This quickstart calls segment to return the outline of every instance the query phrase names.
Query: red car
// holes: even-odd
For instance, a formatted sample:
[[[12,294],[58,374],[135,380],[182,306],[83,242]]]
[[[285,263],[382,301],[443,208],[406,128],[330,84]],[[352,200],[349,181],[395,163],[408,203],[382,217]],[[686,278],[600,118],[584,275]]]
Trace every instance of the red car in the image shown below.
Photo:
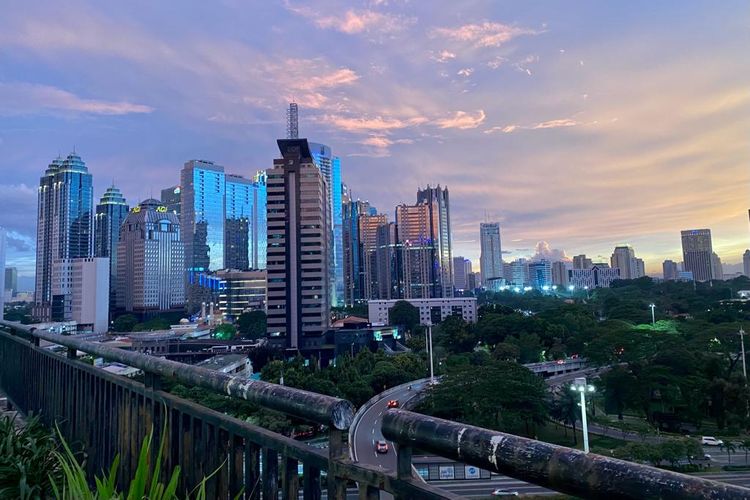
[[[389,400],[387,404],[387,408],[398,408],[399,406],[399,402],[396,400]]]
[[[384,454],[388,452],[388,446],[387,442],[383,440],[378,440],[375,445],[375,449],[377,453]]]

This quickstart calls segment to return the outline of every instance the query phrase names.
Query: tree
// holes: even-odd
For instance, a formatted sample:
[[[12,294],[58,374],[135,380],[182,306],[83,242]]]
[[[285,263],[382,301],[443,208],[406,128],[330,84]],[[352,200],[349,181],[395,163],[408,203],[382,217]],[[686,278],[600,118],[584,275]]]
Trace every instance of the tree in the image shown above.
[[[476,338],[469,330],[469,325],[459,316],[449,316],[438,325],[435,332],[436,342],[445,347],[448,351],[457,353],[470,351],[476,343]]]
[[[261,310],[256,310],[254,311],[244,312],[238,317],[236,322],[237,330],[243,338],[254,340],[267,336],[267,317],[265,312]]]
[[[555,419],[561,421],[567,433],[566,425],[570,425],[572,429],[574,447],[577,443],[576,424],[581,415],[580,410],[578,393],[568,390],[564,390],[561,394],[559,398],[555,398],[552,402],[550,409],[550,416]]]
[[[114,321],[113,326],[113,330],[116,332],[131,332],[138,322],[137,318],[131,314],[125,314],[117,317]]]
[[[728,459],[728,463],[731,464],[731,454],[736,451],[736,447],[734,443],[728,440],[726,440],[720,445],[720,449],[726,450]]]
[[[506,342],[500,342],[496,344],[493,354],[495,358],[501,361],[517,361],[520,355],[520,350],[518,346],[514,344]]]
[[[632,399],[633,389],[637,383],[636,379],[625,366],[616,366],[601,376],[605,399],[605,407],[608,411],[613,410],[616,414],[621,422],[624,418],[623,413],[627,403]]]
[[[393,325],[400,325],[410,332],[420,323],[419,309],[407,301],[399,299],[389,311],[389,322]]]
[[[213,336],[218,339],[223,340],[230,340],[234,338],[237,332],[236,328],[233,324],[224,323],[215,327],[213,331]]]
[[[424,408],[434,415],[456,420],[474,425],[532,436],[535,426],[544,424],[548,414],[546,400],[546,387],[543,380],[525,368],[515,363],[495,361],[484,365],[457,366],[449,371],[437,386],[432,387]]]

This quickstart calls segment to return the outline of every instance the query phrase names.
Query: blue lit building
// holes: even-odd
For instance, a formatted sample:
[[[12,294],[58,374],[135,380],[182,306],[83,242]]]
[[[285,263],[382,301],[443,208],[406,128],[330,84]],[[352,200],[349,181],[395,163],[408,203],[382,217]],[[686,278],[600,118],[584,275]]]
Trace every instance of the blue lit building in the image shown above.
[[[251,250],[250,262],[253,269],[266,269],[267,237],[267,216],[266,212],[267,196],[267,176],[265,171],[258,171],[254,177],[254,185],[252,225],[250,236],[251,240],[250,244]]]
[[[225,227],[224,256],[224,268],[228,269],[245,270],[250,267],[250,232],[252,224],[253,208],[255,197],[255,186],[252,180],[236,175],[226,174]]]
[[[110,290],[110,309],[114,308],[117,273],[117,246],[120,235],[120,228],[128,214],[129,208],[119,189],[112,185],[105,192],[96,207],[94,230],[94,257],[104,257],[109,258],[110,276],[109,284]]]
[[[225,221],[225,186],[226,182],[224,168],[209,161],[192,160],[186,162],[181,172],[181,206],[180,223],[185,253],[185,264],[188,271],[204,271],[224,269]]]
[[[92,176],[88,171],[84,161],[75,152],[68,155],[64,160],[59,157],[50,164],[40,179],[38,191],[38,214],[37,237],[34,318],[39,321],[51,321],[52,286],[52,268],[55,260],[92,257],[93,251],[94,236],[93,195]]]
[[[327,188],[328,206],[328,225],[331,230],[330,240],[329,265],[329,282],[331,305],[344,305],[344,287],[343,235],[341,162],[339,157],[333,156],[330,147],[322,144],[310,142],[309,146],[314,162],[323,174]]]
[[[551,262],[543,258],[542,260],[528,263],[528,277],[529,285],[535,288],[540,289],[552,286],[552,281]]]

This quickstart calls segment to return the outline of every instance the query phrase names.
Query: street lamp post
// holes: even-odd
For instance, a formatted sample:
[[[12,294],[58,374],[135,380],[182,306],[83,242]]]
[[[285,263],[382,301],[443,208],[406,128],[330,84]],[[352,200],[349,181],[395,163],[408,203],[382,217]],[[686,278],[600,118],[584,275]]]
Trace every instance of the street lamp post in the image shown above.
[[[651,310],[652,322],[652,326],[655,326],[655,305],[654,303],[650,303],[649,306]]]
[[[743,366],[743,374],[745,378],[746,381],[747,379],[746,359],[745,354],[744,337],[745,333],[742,327],[741,327],[738,333],[740,335],[741,339],[741,350]]]
[[[434,368],[433,353],[432,330],[432,323],[427,323],[427,334],[429,347],[430,369],[430,383],[434,385]]]
[[[586,392],[594,392],[594,387],[590,385],[587,385],[585,377],[579,377],[574,380],[573,386],[571,386],[571,390],[575,391],[580,393],[580,399],[582,427],[584,446],[584,453],[589,453],[588,427],[587,423],[586,404],[585,396]]]

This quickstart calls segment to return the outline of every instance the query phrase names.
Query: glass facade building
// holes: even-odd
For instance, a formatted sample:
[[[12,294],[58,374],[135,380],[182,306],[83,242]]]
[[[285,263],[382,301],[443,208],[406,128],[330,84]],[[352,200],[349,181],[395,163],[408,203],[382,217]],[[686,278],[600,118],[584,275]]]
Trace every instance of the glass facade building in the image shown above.
[[[114,307],[115,301],[117,262],[117,244],[119,240],[120,228],[128,214],[129,208],[119,189],[112,185],[105,192],[96,207],[95,220],[94,251],[94,257],[109,258],[110,276],[109,280],[110,296],[110,307]]]
[[[224,168],[209,161],[192,160],[185,163],[181,173],[181,205],[180,222],[185,253],[185,264],[188,272],[200,272],[224,268],[225,224],[225,177]]]
[[[52,266],[55,259],[70,259],[91,257],[93,253],[94,236],[93,195],[92,176],[88,171],[84,161],[75,153],[71,153],[65,159],[57,158],[48,167],[40,180],[38,191],[38,215],[36,261],[35,300],[33,315],[38,321],[49,321],[51,317],[52,285]]]
[[[251,229],[251,251],[250,261],[252,269],[266,269],[267,235],[267,216],[266,212],[267,194],[267,177],[265,171],[258,171],[254,177],[253,214],[253,221]]]
[[[240,176],[227,174],[226,180],[224,262],[223,268],[241,270],[247,270],[250,266],[250,230],[252,223],[255,186],[252,181]]]

